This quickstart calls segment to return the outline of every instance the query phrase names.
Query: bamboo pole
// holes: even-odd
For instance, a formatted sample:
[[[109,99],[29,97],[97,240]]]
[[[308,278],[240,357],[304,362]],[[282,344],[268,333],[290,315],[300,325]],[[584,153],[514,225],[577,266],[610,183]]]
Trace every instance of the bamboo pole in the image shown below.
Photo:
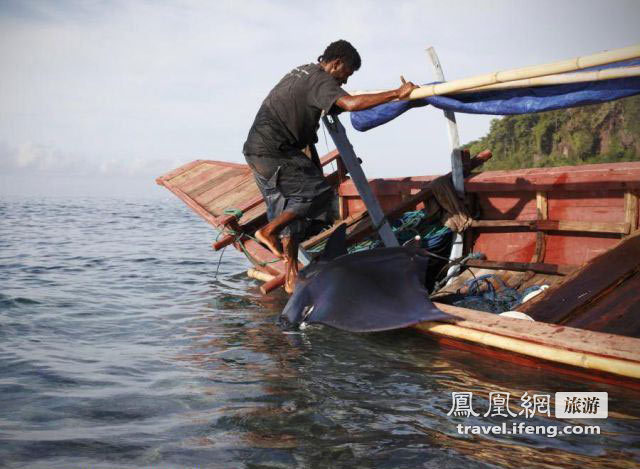
[[[482,331],[461,327],[456,325],[431,322],[422,322],[413,327],[426,332],[447,337],[463,340],[482,345],[496,348],[532,357],[582,368],[603,371],[636,379],[640,379],[640,365],[635,362],[609,357],[595,355],[588,352],[579,352],[567,350]]]
[[[462,90],[500,83],[574,71],[640,57],[640,44],[628,47],[565,60],[552,63],[490,73],[444,83],[421,86],[412,91],[408,99],[413,100],[435,95],[451,94]]]
[[[452,95],[484,91],[543,86],[607,80],[611,79],[640,77],[640,66],[631,66],[629,67],[622,67],[589,72],[583,72],[556,74],[506,82],[498,83],[466,89],[450,93]],[[381,90],[358,90],[348,92],[352,95],[371,94],[388,91],[380,89]]]
[[[570,73],[549,75],[488,85],[459,91],[451,94],[459,94],[495,90],[555,85],[606,80],[613,79],[635,77],[640,76],[640,66],[634,66],[630,67],[624,67],[588,72]]]
[[[268,282],[274,279],[275,277],[274,275],[264,272],[258,270],[253,268],[249,268],[247,272],[247,276],[250,278],[262,281],[263,282]]]

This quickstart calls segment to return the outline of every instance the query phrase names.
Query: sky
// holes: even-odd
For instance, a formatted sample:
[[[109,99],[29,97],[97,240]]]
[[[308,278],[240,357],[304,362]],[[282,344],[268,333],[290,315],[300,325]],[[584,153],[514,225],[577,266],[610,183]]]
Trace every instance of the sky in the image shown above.
[[[154,183],[155,177],[197,158],[244,163],[241,149],[261,100],[284,74],[297,65],[314,62],[328,44],[337,39],[348,39],[360,52],[363,65],[344,88],[350,90],[396,88],[401,75],[418,84],[435,80],[425,49],[432,46],[437,50],[447,80],[560,60],[640,43],[640,0],[468,1],[358,1],[338,0],[308,1],[56,1],[0,1],[0,196],[95,196],[160,197],[168,192]],[[349,126],[347,113],[341,118],[368,177],[391,177],[445,173],[450,167],[448,135],[442,111],[429,107],[412,111],[382,127],[361,134]],[[456,115],[462,144],[485,135],[494,116]],[[319,131],[318,151],[321,155],[334,147],[330,138]]]

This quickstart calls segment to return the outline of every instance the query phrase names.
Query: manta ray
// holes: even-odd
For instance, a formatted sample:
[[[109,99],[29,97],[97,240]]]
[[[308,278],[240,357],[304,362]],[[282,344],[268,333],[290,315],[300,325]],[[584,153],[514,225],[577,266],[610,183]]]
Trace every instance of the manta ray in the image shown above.
[[[404,328],[423,321],[452,321],[455,317],[440,311],[429,299],[429,294],[425,286],[425,277],[429,262],[429,257],[424,249],[413,247],[380,248],[348,254],[346,246],[346,225],[342,224],[331,235],[322,254],[299,272],[295,289],[279,318],[280,325],[286,328],[297,328],[304,324],[317,323],[352,332],[371,332]]]

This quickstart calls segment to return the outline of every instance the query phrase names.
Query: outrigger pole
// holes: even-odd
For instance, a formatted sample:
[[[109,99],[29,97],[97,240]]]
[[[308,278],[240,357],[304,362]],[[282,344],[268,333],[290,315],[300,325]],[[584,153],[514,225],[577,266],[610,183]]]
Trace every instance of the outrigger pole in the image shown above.
[[[484,86],[538,77],[575,71],[622,61],[640,58],[640,43],[633,46],[565,60],[558,62],[490,73],[443,83],[420,86],[412,91],[408,99],[413,100],[435,95],[444,95]]]
[[[324,115],[322,119],[337,149],[344,164],[354,183],[361,198],[365,204],[373,225],[386,247],[397,247],[399,244],[384,213],[381,208],[377,199],[374,194],[362,169],[360,160],[355,153],[353,147],[348,138],[344,127],[339,120],[337,116],[330,116]]]
[[[445,110],[444,115],[446,120],[451,151],[451,171],[453,186],[456,193],[460,199],[464,199],[464,179],[462,157],[458,128],[454,112]],[[427,51],[433,67],[436,80],[443,82],[445,81],[444,74],[436,52],[434,47],[429,47]],[[462,234],[456,232],[453,242],[450,254],[450,260],[460,259],[463,254],[463,238]],[[459,265],[455,264],[447,271],[447,276],[452,278],[455,273],[460,269]]]

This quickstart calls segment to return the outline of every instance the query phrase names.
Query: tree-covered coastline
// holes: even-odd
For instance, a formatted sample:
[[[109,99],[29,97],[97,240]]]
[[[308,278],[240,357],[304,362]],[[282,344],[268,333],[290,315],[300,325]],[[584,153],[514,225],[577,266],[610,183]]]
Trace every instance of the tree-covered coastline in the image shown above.
[[[486,148],[492,149],[494,157],[483,166],[483,170],[495,170],[620,162],[640,160],[640,95],[606,103],[540,113],[505,117],[492,120],[489,134],[464,146],[474,154]]]

